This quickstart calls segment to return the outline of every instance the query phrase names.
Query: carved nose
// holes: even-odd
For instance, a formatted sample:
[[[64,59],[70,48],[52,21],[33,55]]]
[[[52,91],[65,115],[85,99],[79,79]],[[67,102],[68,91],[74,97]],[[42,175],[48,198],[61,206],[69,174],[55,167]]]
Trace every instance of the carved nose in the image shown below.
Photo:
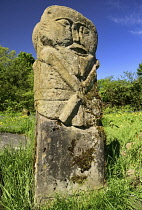
[[[79,34],[77,29],[73,29],[72,32],[73,42],[79,42],[80,41]]]

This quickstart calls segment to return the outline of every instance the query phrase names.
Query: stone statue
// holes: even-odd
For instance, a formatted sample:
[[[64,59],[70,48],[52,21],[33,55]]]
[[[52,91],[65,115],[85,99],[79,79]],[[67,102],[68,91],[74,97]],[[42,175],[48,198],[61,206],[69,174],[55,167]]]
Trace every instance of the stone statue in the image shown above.
[[[35,106],[37,113],[37,126],[36,130],[37,148],[35,176],[36,182],[36,198],[39,203],[39,198],[44,199],[55,192],[65,191],[69,192],[73,190],[82,189],[78,180],[85,181],[89,187],[92,183],[93,177],[96,172],[88,177],[87,171],[91,173],[91,164],[95,161],[93,157],[96,150],[95,144],[100,149],[96,153],[100,159],[99,174],[95,180],[99,181],[93,185],[100,186],[103,182],[103,137],[100,137],[103,132],[100,121],[101,115],[101,102],[97,90],[97,84],[96,71],[99,66],[99,61],[96,59],[95,54],[97,47],[98,37],[96,29],[92,22],[73,9],[61,6],[52,6],[45,9],[40,21],[35,27],[33,33],[33,43],[38,56],[33,66],[34,72],[34,84]],[[41,180],[38,176],[42,176],[44,170],[44,187],[39,188]],[[89,158],[87,163],[82,155],[88,154]],[[81,169],[83,163],[89,164],[85,169]],[[52,133],[56,130],[58,137]],[[62,172],[57,173],[57,167]],[[63,164],[65,168],[61,169]],[[75,187],[70,186],[75,185]]]
[[[39,113],[50,119],[58,119],[66,125],[71,125],[79,127],[90,126],[96,124],[97,120],[100,116],[100,101],[96,92],[96,70],[99,66],[99,62],[95,59],[95,54],[97,46],[97,32],[95,27],[91,21],[87,19],[77,12],[71,9],[65,7],[53,6],[46,9],[42,15],[41,20],[36,26],[33,33],[33,41],[37,54],[37,60],[34,65],[35,73],[35,106]]]

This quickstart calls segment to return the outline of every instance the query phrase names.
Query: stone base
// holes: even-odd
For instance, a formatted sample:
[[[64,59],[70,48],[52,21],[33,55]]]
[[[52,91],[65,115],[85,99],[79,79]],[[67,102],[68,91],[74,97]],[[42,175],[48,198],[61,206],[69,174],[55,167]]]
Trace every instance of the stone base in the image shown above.
[[[37,141],[36,149],[35,172],[35,202],[40,204],[45,202],[49,199],[53,197],[58,193],[62,195],[71,194],[77,191],[82,190],[91,190],[102,187],[104,182],[104,137],[103,128],[100,126],[87,128],[87,129],[72,127],[74,126],[68,127],[66,126],[59,121],[55,120],[50,120],[43,116],[37,113],[36,141]]]

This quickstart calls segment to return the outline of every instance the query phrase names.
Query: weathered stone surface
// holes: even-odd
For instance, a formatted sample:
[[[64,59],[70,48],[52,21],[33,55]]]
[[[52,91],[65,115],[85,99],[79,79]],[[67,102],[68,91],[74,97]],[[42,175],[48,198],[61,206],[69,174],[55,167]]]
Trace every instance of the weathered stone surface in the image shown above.
[[[99,126],[94,127],[92,126],[87,129],[83,129],[77,128],[73,126],[66,126],[62,123],[57,120],[47,120],[47,118],[39,114],[38,113],[37,120],[37,142],[36,165],[35,177],[36,183],[36,192],[35,196],[38,202],[42,202],[47,199],[53,197],[56,193],[65,194],[70,194],[78,190],[85,190],[94,189],[102,187],[104,179],[104,154],[103,129]]]
[[[3,150],[5,148],[12,148],[16,149],[25,148],[28,141],[29,141],[27,137],[25,135],[21,134],[17,134],[7,133],[1,132],[0,135],[0,150]]]
[[[36,139],[37,141],[35,171],[35,197],[37,202],[45,198],[52,196],[57,192],[68,193],[81,189],[93,189],[103,185],[104,171],[104,167],[103,146],[104,142],[103,131],[100,120],[101,118],[101,101],[97,91],[97,82],[96,71],[99,66],[99,62],[96,58],[95,54],[98,40],[96,29],[92,22],[73,9],[61,6],[52,6],[45,9],[40,21],[35,27],[33,33],[33,43],[37,53],[37,59],[33,65],[34,73],[34,84],[35,106],[37,113]]]

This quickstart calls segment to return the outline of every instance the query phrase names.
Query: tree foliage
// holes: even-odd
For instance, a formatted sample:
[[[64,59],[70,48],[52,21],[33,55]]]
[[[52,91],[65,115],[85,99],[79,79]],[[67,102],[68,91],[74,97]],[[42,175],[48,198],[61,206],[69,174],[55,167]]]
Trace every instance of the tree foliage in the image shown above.
[[[29,109],[33,109],[33,74],[32,65],[34,61],[34,59],[31,54],[26,53],[24,52],[20,52],[17,57],[15,51],[11,51],[7,48],[0,46],[0,111],[3,111],[8,109],[9,108],[15,110],[17,110],[21,109],[25,107]]]
[[[114,107],[114,106],[118,107],[127,106],[127,105],[132,107],[134,111],[135,110],[140,110],[142,107],[142,83],[138,76],[137,78],[135,75],[135,74],[128,72],[124,72],[124,76],[121,76],[121,78],[115,79],[111,76],[104,79],[99,80],[98,83],[99,92],[101,96],[103,102],[103,106],[106,107]]]
[[[140,62],[139,67],[137,70],[137,75],[140,77],[142,77],[142,62],[141,64]]]

